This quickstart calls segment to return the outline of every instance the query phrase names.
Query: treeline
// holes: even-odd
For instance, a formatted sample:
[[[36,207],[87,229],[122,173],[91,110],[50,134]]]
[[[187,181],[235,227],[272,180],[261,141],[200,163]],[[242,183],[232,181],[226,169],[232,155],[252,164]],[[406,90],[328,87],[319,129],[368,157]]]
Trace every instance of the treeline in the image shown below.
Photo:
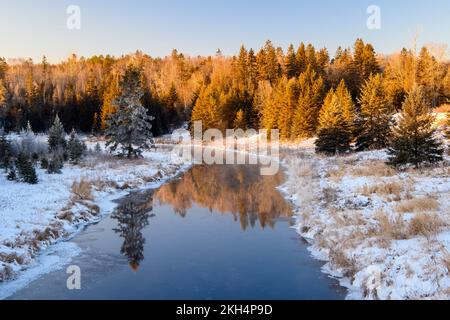
[[[60,117],[62,123],[67,130],[74,129],[85,133],[100,132],[105,128],[108,117],[115,112],[114,102],[121,94],[120,82],[127,68],[131,64],[139,68],[143,94],[142,103],[149,115],[155,118],[152,130],[154,135],[166,133],[189,119],[196,93],[209,78],[213,62],[211,58],[196,57],[192,58],[186,57],[174,50],[172,55],[163,59],[151,57],[140,52],[118,58],[107,56],[97,56],[85,58],[72,55],[69,59],[58,64],[49,64],[44,56],[40,63],[35,63],[31,60],[18,60],[8,64],[5,59],[0,59],[0,127],[4,127],[7,132],[23,130],[29,121],[35,132],[46,132],[51,126],[56,116]]]
[[[87,133],[104,131],[109,116],[117,109],[114,102],[121,94],[120,81],[127,67],[132,64],[140,70],[140,81],[143,91],[142,104],[150,116],[154,117],[152,130],[155,135],[165,133],[187,121],[203,120],[204,128],[256,128],[279,129],[282,139],[306,138],[318,134],[321,113],[334,97],[343,104],[340,108],[345,114],[346,121],[351,121],[352,133],[357,136],[369,107],[364,108],[364,100],[370,99],[368,90],[381,90],[390,111],[399,111],[408,93],[416,86],[422,87],[425,101],[431,107],[448,101],[450,94],[450,67],[435,48],[422,48],[418,54],[411,50],[404,49],[398,54],[387,56],[378,55],[372,45],[357,39],[353,48],[341,48],[331,57],[326,48],[317,49],[311,44],[290,45],[285,52],[268,41],[258,52],[242,47],[238,55],[233,57],[223,57],[220,51],[213,57],[188,57],[174,50],[170,56],[163,58],[153,58],[140,52],[118,58],[107,56],[97,56],[86,58],[73,56],[58,64],[49,64],[45,58],[38,64],[28,60],[9,63],[0,58],[0,126],[9,131],[21,131],[29,121],[35,132],[48,131],[57,114],[67,131],[73,129]]]
[[[238,56],[231,58],[217,58],[211,76],[211,80],[203,85],[193,109],[192,120],[202,120],[205,128],[217,128],[221,129],[237,127],[243,128],[248,127],[256,128],[279,129],[281,137],[285,139],[307,138],[318,134],[321,112],[334,98],[342,103],[342,111],[352,130],[357,130],[358,121],[367,114],[373,106],[362,106],[370,103],[369,90],[381,90],[385,102],[384,109],[389,105],[389,112],[400,110],[407,95],[415,86],[422,86],[427,104],[432,107],[448,101],[450,94],[450,68],[448,64],[440,60],[436,53],[426,47],[422,48],[418,54],[410,50],[403,49],[399,54],[385,57],[377,54],[372,45],[357,39],[352,50],[339,48],[331,59],[326,48],[318,50],[311,44],[306,45],[302,43],[296,50],[291,44],[285,54],[281,48],[275,48],[269,40],[257,53],[242,47]],[[377,110],[381,113],[387,110]]]

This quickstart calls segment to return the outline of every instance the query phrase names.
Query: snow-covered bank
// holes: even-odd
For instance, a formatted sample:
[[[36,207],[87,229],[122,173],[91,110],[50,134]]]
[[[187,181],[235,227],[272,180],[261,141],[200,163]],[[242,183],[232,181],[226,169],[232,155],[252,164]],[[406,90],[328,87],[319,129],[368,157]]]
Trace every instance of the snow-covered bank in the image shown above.
[[[179,158],[172,156],[170,146],[159,146],[156,151],[146,152],[143,159],[135,160],[121,160],[106,154],[92,152],[78,165],[66,165],[60,175],[47,175],[44,170],[37,169],[39,184],[33,185],[7,181],[3,174],[0,175],[0,299],[21,285],[41,274],[47,272],[61,263],[53,254],[51,259],[47,253],[55,251],[58,246],[64,246],[62,242],[72,237],[86,225],[98,221],[111,212],[115,206],[113,200],[121,197],[132,189],[143,187],[155,187],[191,166]],[[64,247],[61,252],[66,262],[76,253],[76,249]],[[96,142],[91,142],[88,147],[93,148]]]
[[[449,158],[438,167],[399,172],[385,165],[386,154],[382,151],[367,152],[341,157],[326,158],[315,155],[311,143],[305,143],[301,146],[283,148],[283,163],[287,170],[288,181],[281,189],[295,206],[297,222],[296,229],[311,244],[310,250],[314,257],[326,262],[323,271],[339,279],[342,285],[349,289],[348,299],[450,299],[450,177]]]

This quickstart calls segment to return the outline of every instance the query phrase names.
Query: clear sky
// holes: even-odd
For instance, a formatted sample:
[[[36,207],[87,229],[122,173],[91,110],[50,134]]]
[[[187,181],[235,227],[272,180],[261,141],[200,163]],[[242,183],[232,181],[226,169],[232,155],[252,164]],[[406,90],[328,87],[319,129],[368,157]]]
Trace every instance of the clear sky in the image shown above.
[[[419,45],[430,42],[450,44],[450,0],[444,0],[278,0],[83,0],[0,0],[0,55],[8,58],[29,57],[39,61],[44,53],[53,63],[65,58],[71,53],[86,56],[97,54],[119,55],[129,53],[139,49],[153,56],[166,56],[174,48],[191,55],[213,55],[218,47],[227,55],[237,53],[241,44],[258,50],[267,38],[285,49],[289,43],[311,42],[318,47],[326,46],[333,54],[338,45],[351,46],[358,36],[374,44],[377,51],[384,53],[391,53],[405,46],[411,47],[413,37],[419,30]],[[368,6],[374,4],[381,8],[381,30],[369,30],[365,24],[369,16],[366,12]],[[81,30],[69,30],[66,25],[68,15],[66,10],[69,5],[78,5],[81,10]]]

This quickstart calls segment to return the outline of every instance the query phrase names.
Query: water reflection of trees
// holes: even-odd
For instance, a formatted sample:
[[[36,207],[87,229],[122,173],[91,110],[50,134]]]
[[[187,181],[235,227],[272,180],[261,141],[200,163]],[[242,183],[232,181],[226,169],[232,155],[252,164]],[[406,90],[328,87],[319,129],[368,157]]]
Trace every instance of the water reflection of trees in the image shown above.
[[[267,226],[273,227],[278,217],[290,217],[291,209],[285,200],[276,189],[284,181],[281,173],[275,176],[261,176],[258,166],[195,166],[180,179],[167,184],[159,189],[154,196],[161,204],[170,204],[177,213],[184,217],[194,203],[201,206],[220,213],[231,213],[236,221],[240,221],[243,230],[246,230],[249,226],[254,227],[258,220],[263,229]]]
[[[124,240],[121,249],[121,253],[127,258],[131,268],[136,272],[144,258],[144,250],[145,240],[142,231],[149,223],[149,218],[154,215],[151,215],[153,202],[152,191],[134,193],[123,199],[112,215],[112,218],[118,220],[118,226],[114,230]]]

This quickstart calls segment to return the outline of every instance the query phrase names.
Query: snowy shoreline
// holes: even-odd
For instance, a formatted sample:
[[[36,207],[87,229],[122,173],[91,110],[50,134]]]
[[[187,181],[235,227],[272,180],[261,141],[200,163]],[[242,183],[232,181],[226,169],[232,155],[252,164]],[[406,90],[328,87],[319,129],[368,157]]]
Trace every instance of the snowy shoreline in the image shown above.
[[[448,299],[450,295],[449,257],[450,245],[450,192],[449,159],[438,167],[397,172],[385,165],[386,155],[384,151],[367,152],[340,157],[325,158],[315,155],[311,140],[299,146],[288,146],[282,151],[283,159],[282,164],[288,179],[279,189],[293,205],[296,222],[295,230],[309,243],[309,251],[313,257],[324,262],[323,272],[338,280],[342,286],[348,289],[347,299],[380,299],[384,300],[417,299]]]
[[[42,170],[38,170],[40,183],[32,186],[8,181],[0,175],[0,223],[1,227],[0,238],[0,299],[4,299],[42,275],[62,267],[79,253],[79,248],[68,242],[89,225],[97,223],[112,213],[117,204],[114,201],[133,191],[141,189],[156,188],[190,168],[191,164],[186,162],[181,158],[176,158],[171,153],[169,145],[161,144],[161,150],[144,153],[144,159],[135,161],[118,160],[110,157],[101,160],[87,157],[80,165],[64,167],[61,175],[48,175]],[[92,197],[85,199],[74,197],[73,182],[88,181],[92,188]]]

